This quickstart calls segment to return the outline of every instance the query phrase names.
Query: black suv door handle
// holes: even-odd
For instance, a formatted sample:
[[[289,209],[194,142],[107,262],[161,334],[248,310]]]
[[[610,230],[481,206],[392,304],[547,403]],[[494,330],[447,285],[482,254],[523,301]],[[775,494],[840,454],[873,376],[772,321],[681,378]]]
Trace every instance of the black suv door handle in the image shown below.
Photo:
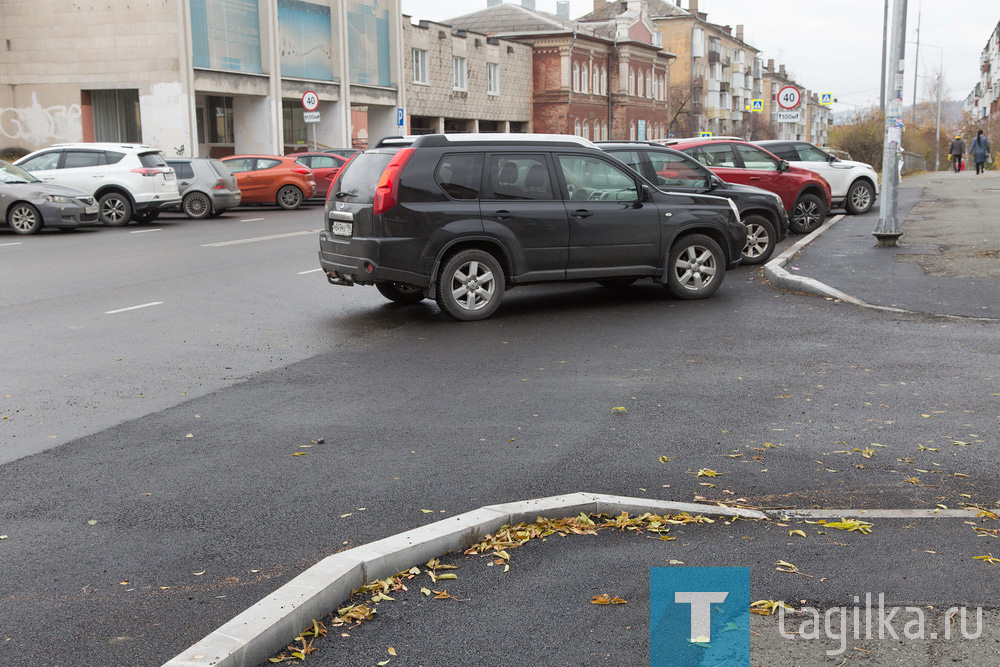
[[[498,220],[506,220],[512,217],[512,215],[509,211],[505,210],[497,210],[494,215]]]
[[[592,212],[586,209],[578,209],[571,214],[572,217],[579,218],[585,218],[590,217],[594,214]]]

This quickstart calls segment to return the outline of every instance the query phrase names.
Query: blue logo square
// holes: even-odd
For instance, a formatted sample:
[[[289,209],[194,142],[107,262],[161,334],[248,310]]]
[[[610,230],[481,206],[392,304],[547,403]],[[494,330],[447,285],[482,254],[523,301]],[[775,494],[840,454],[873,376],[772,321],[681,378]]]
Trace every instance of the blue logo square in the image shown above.
[[[750,618],[749,606],[753,602],[750,591],[750,567],[652,567],[650,573],[650,667],[695,667],[703,665],[723,665],[737,667],[750,666],[749,633],[743,627]]]

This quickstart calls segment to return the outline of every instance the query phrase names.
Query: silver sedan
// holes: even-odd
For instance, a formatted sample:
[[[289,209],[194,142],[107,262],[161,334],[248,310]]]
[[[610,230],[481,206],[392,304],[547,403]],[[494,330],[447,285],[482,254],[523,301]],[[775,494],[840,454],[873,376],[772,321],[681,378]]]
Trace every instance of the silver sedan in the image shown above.
[[[35,234],[45,226],[67,229],[98,223],[98,207],[93,197],[74,188],[44,183],[26,171],[0,159],[0,227],[4,223],[16,234]]]

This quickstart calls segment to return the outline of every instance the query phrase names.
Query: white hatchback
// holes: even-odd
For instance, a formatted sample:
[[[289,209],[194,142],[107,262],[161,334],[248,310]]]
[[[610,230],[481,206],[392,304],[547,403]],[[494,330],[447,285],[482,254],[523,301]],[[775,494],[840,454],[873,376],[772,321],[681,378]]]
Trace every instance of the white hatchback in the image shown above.
[[[830,183],[833,207],[843,206],[850,214],[863,214],[871,209],[879,193],[879,181],[878,174],[871,165],[854,161],[841,159],[807,142],[783,140],[764,140],[753,142],[794,166],[814,171]]]
[[[134,219],[140,222],[149,222],[157,218],[160,211],[180,204],[181,199],[174,171],[165,161],[160,151],[145,145],[122,143],[75,143],[71,144],[58,144],[34,152],[18,160],[15,164],[45,182],[76,188],[94,196],[98,203],[100,221],[109,226],[124,226]]]

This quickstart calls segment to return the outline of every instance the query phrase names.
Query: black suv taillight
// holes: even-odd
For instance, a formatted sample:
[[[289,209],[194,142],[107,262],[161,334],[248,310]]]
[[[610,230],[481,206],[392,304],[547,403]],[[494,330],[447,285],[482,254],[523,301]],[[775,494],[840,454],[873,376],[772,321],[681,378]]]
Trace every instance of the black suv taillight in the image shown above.
[[[373,215],[380,215],[392,209],[398,202],[399,177],[403,169],[416,149],[406,148],[397,152],[392,158],[382,173],[375,191]]]

